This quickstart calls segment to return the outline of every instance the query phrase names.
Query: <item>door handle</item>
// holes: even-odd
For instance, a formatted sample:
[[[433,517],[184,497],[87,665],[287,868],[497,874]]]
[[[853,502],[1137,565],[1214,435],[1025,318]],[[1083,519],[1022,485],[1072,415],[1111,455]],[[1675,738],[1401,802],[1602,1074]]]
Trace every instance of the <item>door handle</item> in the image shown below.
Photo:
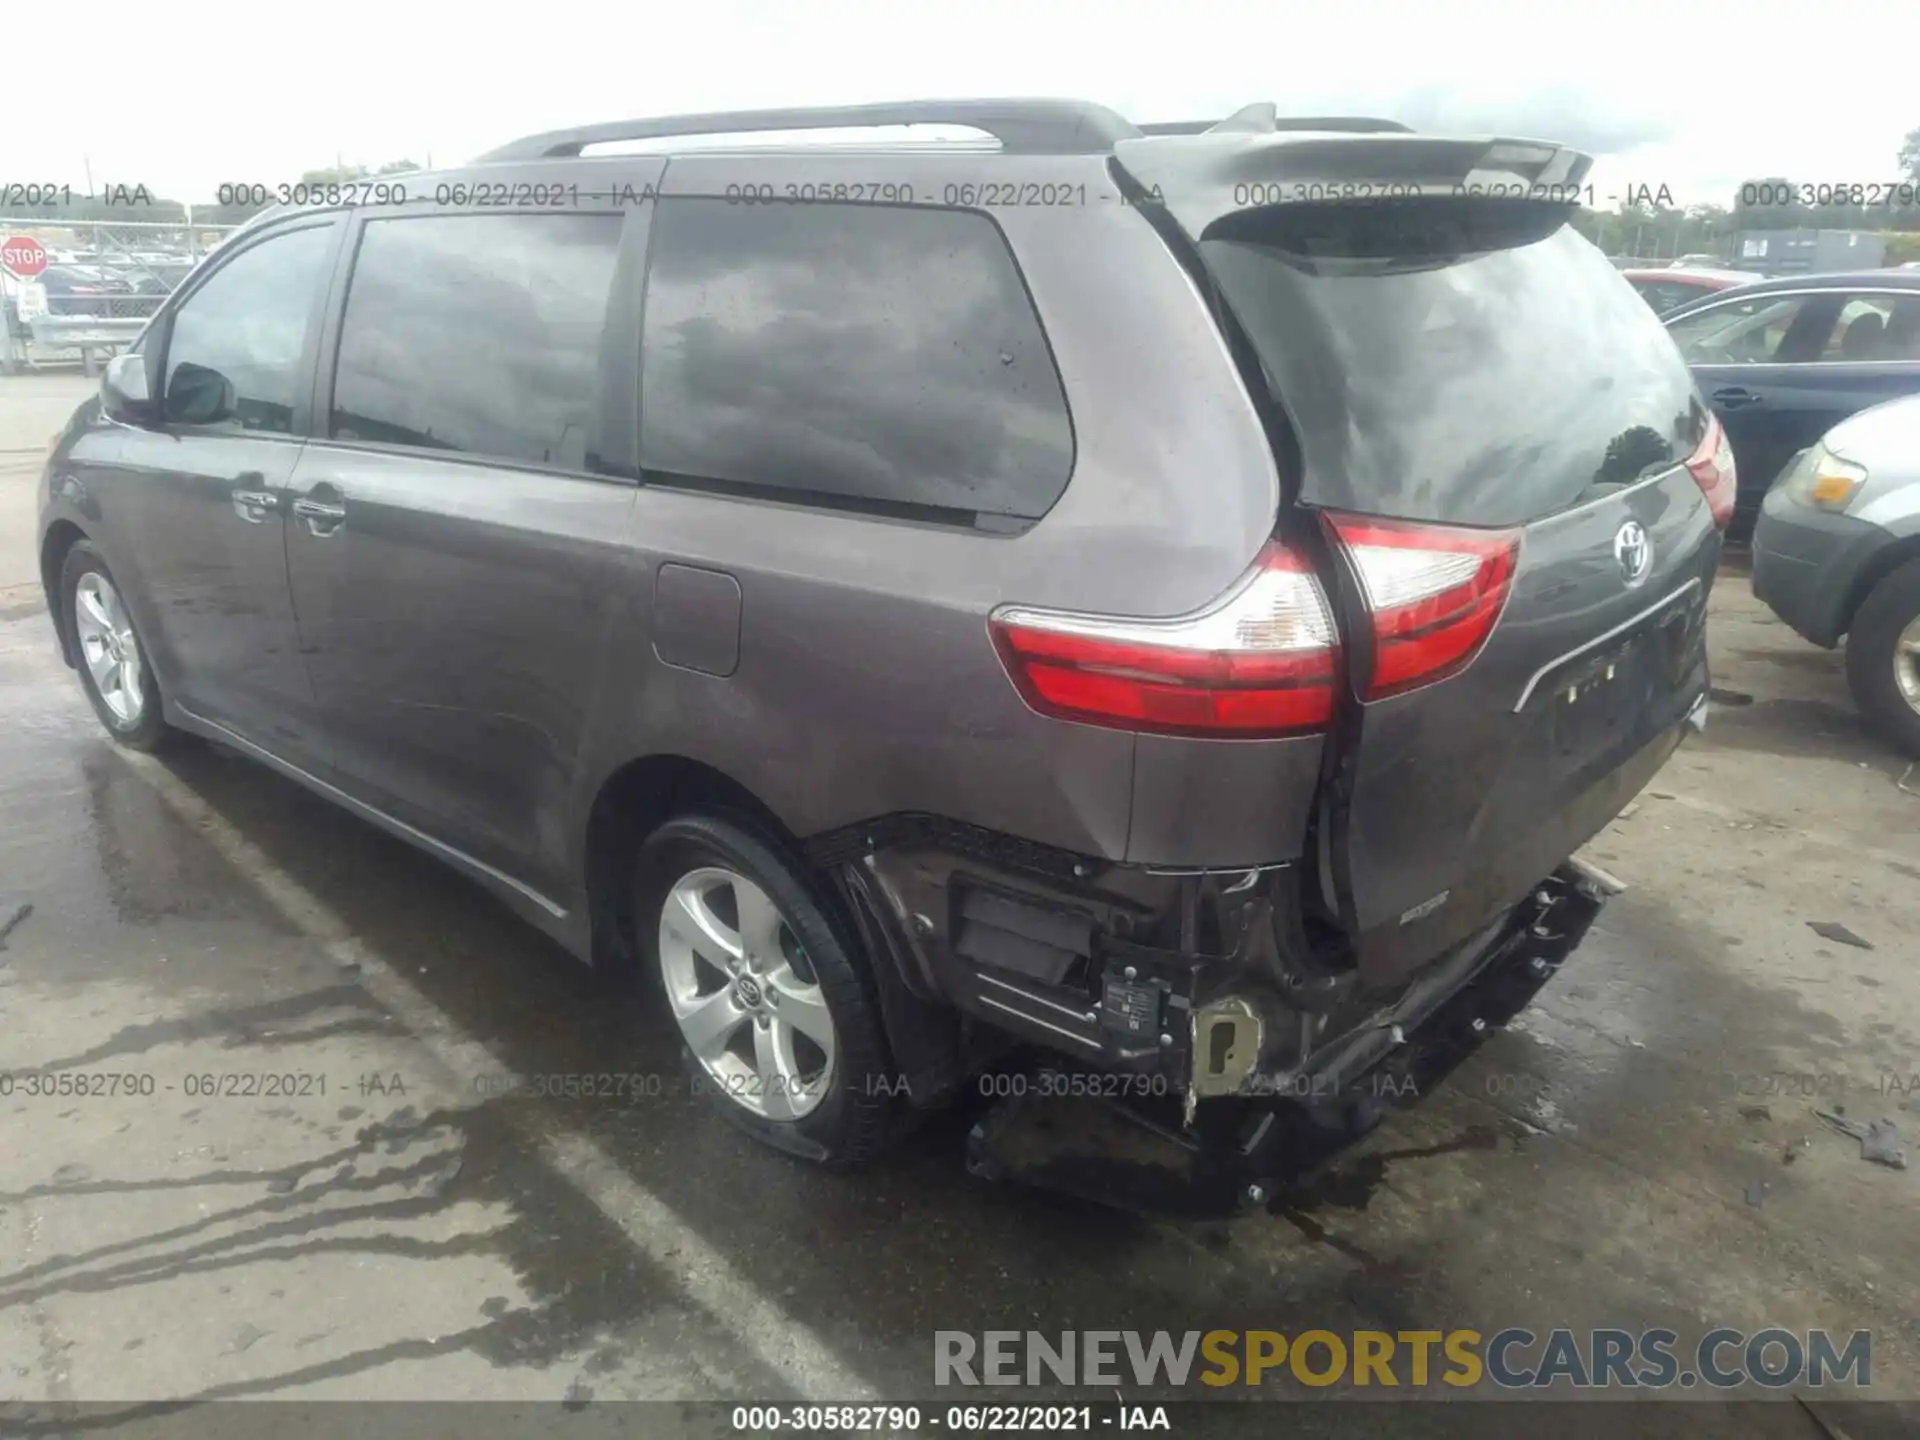
[[[268,491],[235,490],[232,495],[233,506],[243,520],[255,524],[264,523],[278,508],[278,497]]]
[[[319,538],[325,538],[336,532],[345,522],[347,514],[343,496],[337,487],[328,482],[322,482],[306,495],[294,501],[291,507],[293,515],[302,522],[309,533]]]
[[[1714,403],[1726,409],[1737,409],[1762,403],[1762,396],[1740,386],[1730,386],[1714,391],[1711,397]]]

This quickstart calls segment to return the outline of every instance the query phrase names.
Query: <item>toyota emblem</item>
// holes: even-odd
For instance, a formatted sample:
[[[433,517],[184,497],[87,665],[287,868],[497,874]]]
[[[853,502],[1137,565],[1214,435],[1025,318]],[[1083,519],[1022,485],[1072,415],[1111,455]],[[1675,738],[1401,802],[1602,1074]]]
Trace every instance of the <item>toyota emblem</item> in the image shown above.
[[[1625,583],[1630,588],[1638,586],[1646,580],[1652,569],[1653,551],[1651,538],[1643,525],[1636,520],[1629,520],[1620,528],[1615,537],[1613,549]]]

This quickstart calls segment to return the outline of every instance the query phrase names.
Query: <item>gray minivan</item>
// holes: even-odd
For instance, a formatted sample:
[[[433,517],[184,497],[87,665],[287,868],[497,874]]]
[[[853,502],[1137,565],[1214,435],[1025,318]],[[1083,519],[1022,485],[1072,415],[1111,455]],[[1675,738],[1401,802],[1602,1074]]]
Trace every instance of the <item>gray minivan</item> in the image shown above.
[[[1022,1041],[1139,1096],[1169,1098],[1186,1126],[1289,1095],[1336,1120],[1441,1031],[1509,1018],[1576,946],[1611,886],[1570,856],[1619,812],[1706,711],[1705,607],[1734,493],[1731,451],[1658,320],[1570,222],[1588,158],[1542,141],[1422,136],[1385,121],[1286,121],[1257,106],[1216,125],[1145,127],[1080,101],[977,101],[685,117],[594,126],[519,140],[463,170],[320,189],[255,221],[194,272],[58,438],[45,470],[40,561],[61,646],[114,739],[144,749],[182,730],[235,748],[457,866],[592,964],[651,978],[719,1110],[774,1145],[840,1166],[874,1155],[902,1106],[937,1105]],[[964,125],[981,143],[754,144],[756,133]]]

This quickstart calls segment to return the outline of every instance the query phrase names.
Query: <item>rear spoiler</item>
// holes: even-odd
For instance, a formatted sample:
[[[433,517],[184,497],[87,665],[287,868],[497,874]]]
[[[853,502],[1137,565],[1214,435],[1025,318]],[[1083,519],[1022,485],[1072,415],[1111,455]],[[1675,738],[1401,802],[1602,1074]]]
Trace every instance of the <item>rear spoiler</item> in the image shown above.
[[[1410,133],[1410,127],[1399,122],[1380,118],[1351,116],[1280,117],[1274,104],[1264,102],[1246,107],[1223,120],[1203,120],[1145,123],[1136,127],[1146,136],[1194,135],[1212,132],[1270,133],[1284,131],[1374,133],[1383,132]]]
[[[1201,133],[1149,134],[1114,144],[1116,166],[1151,196],[1160,200],[1191,238],[1199,239],[1219,219],[1238,212],[1289,203],[1372,202],[1419,198],[1476,197],[1526,199],[1552,204],[1577,204],[1592,157],[1547,141],[1499,137],[1442,137],[1404,132],[1311,133],[1290,128],[1228,128],[1239,116]]]

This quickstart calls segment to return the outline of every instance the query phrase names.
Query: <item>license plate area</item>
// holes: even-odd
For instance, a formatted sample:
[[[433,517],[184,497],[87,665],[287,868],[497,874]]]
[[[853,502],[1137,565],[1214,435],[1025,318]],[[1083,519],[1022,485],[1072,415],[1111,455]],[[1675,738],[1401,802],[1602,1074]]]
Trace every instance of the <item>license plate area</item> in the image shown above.
[[[1557,676],[1550,697],[1555,751],[1566,759],[1583,759],[1642,738],[1642,732],[1655,728],[1661,690],[1671,687],[1674,678],[1665,626],[1632,634],[1601,651],[1583,658]]]

